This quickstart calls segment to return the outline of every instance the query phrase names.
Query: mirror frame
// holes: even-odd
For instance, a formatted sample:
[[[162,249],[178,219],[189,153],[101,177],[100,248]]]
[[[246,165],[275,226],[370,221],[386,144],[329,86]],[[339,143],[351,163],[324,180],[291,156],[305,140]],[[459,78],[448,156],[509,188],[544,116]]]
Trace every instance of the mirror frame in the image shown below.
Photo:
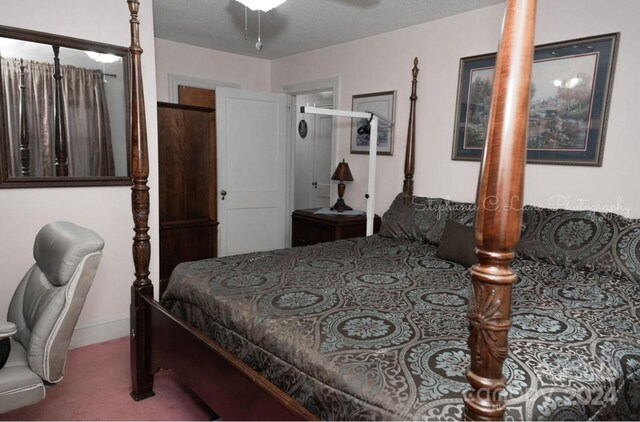
[[[130,118],[126,118],[126,136],[123,140],[126,144],[127,176],[84,176],[80,177],[68,176],[33,177],[23,177],[9,176],[9,168],[7,158],[9,154],[3,134],[0,130],[0,188],[34,188],[57,187],[104,186],[132,186],[131,171],[131,123]],[[5,26],[0,25],[0,37],[57,46],[85,51],[94,51],[99,53],[112,54],[122,57],[124,85],[125,107],[125,116],[130,116],[130,98],[129,94],[130,88],[130,54],[128,48],[92,41],[59,35]],[[0,119],[4,119],[3,113]]]

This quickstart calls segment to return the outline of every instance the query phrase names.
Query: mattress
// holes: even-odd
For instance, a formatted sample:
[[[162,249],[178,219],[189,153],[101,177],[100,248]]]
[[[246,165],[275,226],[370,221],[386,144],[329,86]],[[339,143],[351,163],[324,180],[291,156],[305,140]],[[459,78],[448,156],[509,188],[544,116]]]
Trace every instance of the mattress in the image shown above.
[[[248,364],[323,420],[372,420],[461,419],[463,410],[462,392],[469,387],[464,374],[470,360],[466,342],[468,334],[467,312],[470,281],[468,270],[457,264],[436,258],[433,245],[375,236],[295,248],[240,255],[180,264],[174,272],[161,302],[171,313],[187,321]],[[510,353],[505,362],[507,419],[523,420],[608,419],[640,419],[640,284],[632,281],[521,259],[512,264],[519,277],[513,292],[513,324],[510,334]]]

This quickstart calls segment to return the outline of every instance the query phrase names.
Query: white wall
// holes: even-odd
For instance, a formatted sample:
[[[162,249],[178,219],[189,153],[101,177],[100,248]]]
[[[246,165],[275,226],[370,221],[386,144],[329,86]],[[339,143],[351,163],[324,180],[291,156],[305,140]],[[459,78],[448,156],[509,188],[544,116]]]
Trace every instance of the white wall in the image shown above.
[[[156,38],[155,42],[156,54],[157,87],[158,101],[169,102],[170,96],[169,75],[176,75],[210,81],[221,82],[240,85],[240,88],[255,91],[270,91],[270,61],[198,47],[162,39]]]
[[[461,57],[496,52],[505,5],[498,5],[460,15],[348,43],[274,60],[271,69],[271,90],[278,92],[285,85],[333,77],[342,78],[337,108],[351,109],[351,95],[397,89],[395,145],[393,157],[378,156],[376,212],[380,214],[385,211],[396,194],[401,191],[408,116],[412,60],[416,55],[420,60],[417,113],[417,166],[415,192],[419,195],[437,196],[466,201],[474,201],[480,163],[450,160],[453,134],[459,62]],[[526,173],[525,202],[542,206],[559,205],[552,200],[557,194],[568,198],[572,207],[584,200],[587,207],[615,206],[619,201],[623,207],[630,207],[630,217],[640,217],[640,199],[635,182],[640,174],[636,165],[640,152],[635,123],[640,115],[640,85],[637,81],[637,70],[640,66],[640,0],[539,0],[536,29],[536,45],[613,32],[622,32],[611,102],[603,167],[578,167],[547,165],[527,165]],[[348,186],[345,198],[350,205],[363,210],[367,176],[367,156],[349,154],[349,121],[343,119],[339,126],[339,156],[347,156],[355,181]]]
[[[34,236],[43,225],[56,220],[68,220],[95,230],[105,239],[104,255],[74,335],[73,344],[79,345],[127,335],[131,283],[134,271],[131,254],[132,222],[129,187],[92,187],[78,188],[0,189],[0,312],[5,312],[15,288],[22,277],[33,263],[32,251]],[[3,1],[0,24],[112,44],[126,47],[130,44],[129,13],[126,1],[74,0],[43,1],[39,0]],[[140,12],[143,74],[145,91],[151,172],[149,183],[151,190],[151,209],[150,228],[158,227],[157,152],[156,93],[152,3],[148,0],[143,0]],[[152,247],[151,276],[156,284],[159,271],[157,230],[150,231]]]

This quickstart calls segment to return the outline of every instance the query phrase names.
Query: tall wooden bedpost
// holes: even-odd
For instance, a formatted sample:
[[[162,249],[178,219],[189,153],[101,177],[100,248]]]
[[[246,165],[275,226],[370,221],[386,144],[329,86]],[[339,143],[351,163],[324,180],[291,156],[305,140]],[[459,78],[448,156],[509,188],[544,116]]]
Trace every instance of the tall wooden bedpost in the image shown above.
[[[522,213],[523,187],[533,46],[536,0],[508,0],[505,16],[502,38],[497,58],[487,135],[477,194],[477,210],[475,226],[476,252],[480,262],[470,269],[473,286],[470,299],[468,316],[470,325],[469,345],[471,356],[471,363],[466,376],[473,389],[464,395],[465,418],[469,420],[503,420],[505,407],[504,400],[500,395],[506,381],[502,371],[503,363],[508,354],[508,331],[511,325],[510,317],[512,285],[517,277],[508,265],[514,256],[513,250],[520,236]]]
[[[59,55],[60,50],[59,46],[53,45],[54,57],[54,79],[55,83],[54,92],[54,138],[55,166],[55,176],[67,176],[69,175],[65,115],[64,104],[62,92],[62,78]]]
[[[30,160],[29,137],[27,112],[26,101],[26,77],[24,61],[20,58],[20,76],[19,89],[20,93],[19,100],[19,125],[20,147],[20,163],[21,167],[20,172],[20,176],[30,176]]]
[[[151,374],[148,350],[150,346],[150,328],[145,317],[146,309],[144,297],[153,298],[153,286],[149,278],[150,244],[148,232],[149,204],[149,189],[147,182],[149,171],[144,100],[141,70],[141,58],[142,50],[140,46],[138,13],[139,0],[127,0],[130,13],[131,43],[129,50],[131,58],[130,86],[131,90],[131,158],[131,172],[133,181],[132,192],[132,208],[135,234],[133,238],[133,257],[136,277],[131,290],[131,329],[130,334],[131,350],[132,397],[137,401],[153,395],[153,374]]]
[[[412,195],[413,193],[414,176],[415,168],[415,145],[416,123],[416,102],[418,98],[416,93],[417,91],[417,79],[419,70],[418,65],[418,58],[414,57],[414,66],[412,70],[413,77],[412,82],[412,90],[410,98],[410,115],[409,119],[407,141],[405,159],[405,165],[404,169],[405,177],[403,185],[403,192]]]

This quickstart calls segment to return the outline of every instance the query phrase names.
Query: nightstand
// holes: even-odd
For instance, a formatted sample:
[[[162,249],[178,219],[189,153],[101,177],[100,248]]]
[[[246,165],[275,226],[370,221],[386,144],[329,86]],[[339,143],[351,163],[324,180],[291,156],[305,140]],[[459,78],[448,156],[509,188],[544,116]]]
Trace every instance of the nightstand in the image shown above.
[[[356,216],[335,215],[321,214],[313,214],[317,209],[311,209],[297,210],[292,213],[292,246],[299,246],[312,245],[317,243],[356,237],[362,237],[366,235],[366,215]],[[381,220],[379,216],[375,214],[374,221],[374,233],[379,231]]]

